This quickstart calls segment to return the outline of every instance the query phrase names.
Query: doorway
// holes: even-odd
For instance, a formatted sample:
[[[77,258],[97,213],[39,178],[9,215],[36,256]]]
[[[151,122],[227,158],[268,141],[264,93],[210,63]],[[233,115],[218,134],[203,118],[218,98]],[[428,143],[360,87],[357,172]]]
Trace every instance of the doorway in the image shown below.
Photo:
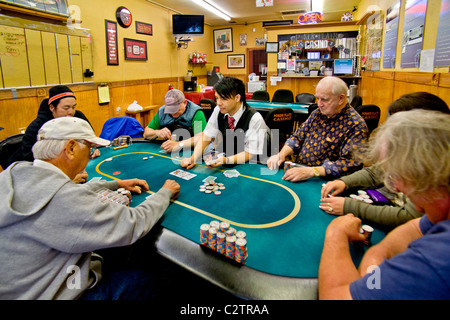
[[[247,56],[249,57],[248,70],[248,74],[254,73],[262,79],[266,80],[267,74],[267,54],[265,50],[266,49],[258,49],[254,48],[254,49],[251,48],[246,50],[248,50],[248,52]]]

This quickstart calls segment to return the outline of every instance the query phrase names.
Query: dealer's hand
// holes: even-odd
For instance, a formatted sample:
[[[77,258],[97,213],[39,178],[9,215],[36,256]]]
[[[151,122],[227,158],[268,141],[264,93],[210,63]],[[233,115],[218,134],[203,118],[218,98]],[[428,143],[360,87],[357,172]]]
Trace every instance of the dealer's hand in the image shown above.
[[[285,161],[285,158],[278,153],[278,154],[272,156],[268,159],[267,164],[270,170],[275,170],[279,168],[281,164]]]
[[[192,157],[188,158],[184,158],[181,162],[181,167],[186,168],[188,170],[194,167],[195,165],[194,161],[193,161]]]

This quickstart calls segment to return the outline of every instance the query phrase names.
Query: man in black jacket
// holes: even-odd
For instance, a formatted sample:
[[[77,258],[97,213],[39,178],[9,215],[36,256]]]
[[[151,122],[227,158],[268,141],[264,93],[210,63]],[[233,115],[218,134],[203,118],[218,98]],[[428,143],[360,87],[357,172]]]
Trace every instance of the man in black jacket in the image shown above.
[[[59,85],[49,89],[49,98],[42,101],[38,111],[37,118],[31,122],[26,131],[22,141],[22,146],[13,154],[8,158],[8,165],[16,161],[24,160],[27,161],[33,161],[34,159],[31,149],[37,140],[37,133],[44,123],[55,118],[64,117],[66,116],[77,117],[89,122],[85,115],[81,111],[75,110],[77,104],[75,95],[67,86]],[[78,178],[77,182],[84,182],[87,178],[87,174],[83,173]],[[100,155],[100,152],[97,148],[91,157],[94,158]]]

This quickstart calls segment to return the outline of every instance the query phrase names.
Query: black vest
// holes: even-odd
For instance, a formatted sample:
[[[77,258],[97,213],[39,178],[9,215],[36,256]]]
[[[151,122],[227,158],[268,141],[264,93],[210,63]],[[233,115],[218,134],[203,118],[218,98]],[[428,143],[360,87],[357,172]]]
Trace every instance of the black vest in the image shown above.
[[[228,116],[219,112],[218,117],[218,128],[221,133],[222,137],[218,137],[220,141],[216,147],[216,151],[223,152],[225,153],[227,157],[245,151],[245,132],[248,130],[250,121],[253,116],[256,112],[256,110],[248,105],[244,105],[245,110],[240,118],[233,131],[228,128]]]

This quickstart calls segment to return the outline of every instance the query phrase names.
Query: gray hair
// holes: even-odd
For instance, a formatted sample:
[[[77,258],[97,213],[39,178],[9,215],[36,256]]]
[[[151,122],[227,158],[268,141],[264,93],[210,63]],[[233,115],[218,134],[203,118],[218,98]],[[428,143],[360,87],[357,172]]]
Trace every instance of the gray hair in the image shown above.
[[[389,188],[393,179],[401,181],[409,186],[412,194],[417,194],[422,192],[443,189],[450,193],[450,115],[441,112],[417,109],[395,113],[382,125],[377,129],[370,139],[368,149],[365,155],[366,162],[376,163],[381,170],[385,184]]]
[[[341,94],[345,94],[347,96],[348,91],[348,87],[346,83],[340,78],[332,76],[328,76],[323,78],[317,83],[316,89],[319,85],[330,86],[331,86],[331,91],[333,95],[337,96]]]
[[[33,155],[35,159],[44,160],[51,160],[56,158],[60,155],[63,150],[65,146],[70,140],[47,140],[43,139],[45,140],[40,140],[35,143],[32,148]],[[83,140],[76,140],[82,147],[80,148],[87,147],[83,142]]]

